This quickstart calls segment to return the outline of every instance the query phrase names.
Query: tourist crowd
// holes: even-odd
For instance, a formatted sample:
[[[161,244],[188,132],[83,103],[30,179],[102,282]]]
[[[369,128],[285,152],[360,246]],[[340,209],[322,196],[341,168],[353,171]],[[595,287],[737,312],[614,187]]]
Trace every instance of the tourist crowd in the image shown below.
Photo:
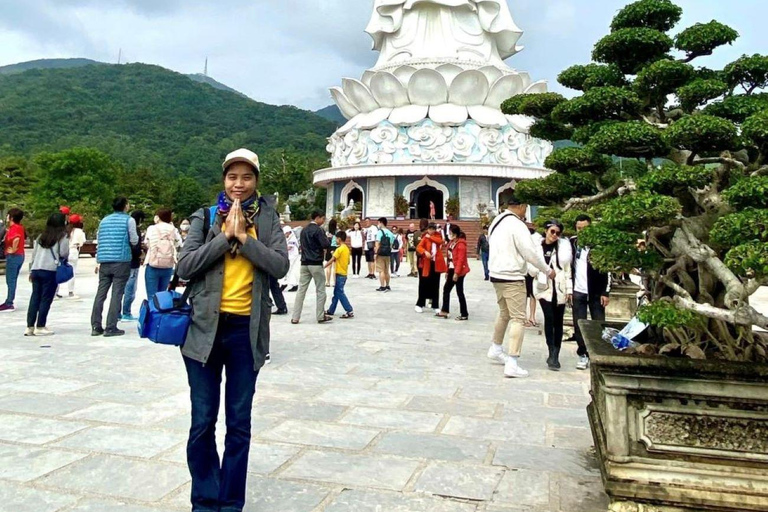
[[[444,225],[425,219],[404,229],[389,225],[388,218],[355,222],[349,230],[338,229],[337,221],[315,211],[307,227],[295,229],[281,223],[273,200],[258,193],[260,168],[257,154],[243,148],[228,155],[222,167],[222,189],[215,206],[202,208],[175,228],[171,209],[158,209],[151,224],[145,228],[145,213],[132,210],[127,198],[117,197],[112,204],[113,212],[100,221],[97,237],[97,287],[91,315],[91,336],[124,336],[118,324],[138,320],[131,312],[142,267],[148,302],[158,293],[183,284],[192,307],[191,324],[181,351],[188,376],[193,413],[186,457],[192,477],[192,501],[194,510],[241,510],[244,502],[252,407],[258,371],[269,360],[270,316],[290,313],[283,292],[296,292],[290,324],[299,324],[309,284],[314,284],[316,298],[314,319],[319,325],[331,322],[341,306],[341,319],[355,319],[355,312],[346,288],[348,278],[378,280],[374,294],[392,292],[392,278],[400,275],[400,265],[406,265],[407,276],[419,280],[414,312],[431,311],[437,319],[449,319],[454,291],[459,304],[458,322],[470,319],[464,284],[470,271],[467,235],[450,218]],[[589,356],[578,326],[580,318],[604,319],[611,286],[610,277],[591,266],[590,249],[564,237],[564,225],[555,219],[546,222],[541,236],[526,223],[527,206],[512,198],[476,240],[476,255],[482,262],[484,279],[493,285],[499,310],[487,356],[493,362],[503,364],[505,377],[517,378],[529,375],[519,362],[527,327],[536,324],[535,305],[542,309],[550,370],[559,370],[566,306],[572,306],[580,370],[588,369]],[[86,242],[82,217],[64,208],[50,215],[43,233],[34,240],[29,266],[31,287],[25,336],[52,336],[46,320],[55,298],[75,297],[75,271],[80,252]],[[11,208],[1,233],[6,263],[7,297],[0,312],[14,312],[18,278],[25,259],[26,234],[21,209]],[[227,449],[221,462],[216,451],[215,428],[219,408],[221,376],[226,370]],[[581,215],[574,226],[577,233],[591,224],[591,218]],[[104,322],[103,309],[111,289],[111,299]],[[326,289],[334,288],[328,308]]]

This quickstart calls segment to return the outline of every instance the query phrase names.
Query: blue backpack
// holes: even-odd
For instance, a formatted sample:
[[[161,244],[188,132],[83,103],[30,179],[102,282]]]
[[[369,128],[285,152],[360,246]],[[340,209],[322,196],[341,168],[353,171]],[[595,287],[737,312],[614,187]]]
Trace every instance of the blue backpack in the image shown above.
[[[187,303],[191,289],[191,283],[186,287],[184,295],[172,290],[160,292],[155,295],[152,301],[144,300],[141,306],[138,323],[138,331],[140,338],[148,339],[155,343],[180,347],[184,345],[189,327],[192,319],[192,306]],[[208,233],[215,220],[216,207],[204,208],[204,240],[207,240]]]

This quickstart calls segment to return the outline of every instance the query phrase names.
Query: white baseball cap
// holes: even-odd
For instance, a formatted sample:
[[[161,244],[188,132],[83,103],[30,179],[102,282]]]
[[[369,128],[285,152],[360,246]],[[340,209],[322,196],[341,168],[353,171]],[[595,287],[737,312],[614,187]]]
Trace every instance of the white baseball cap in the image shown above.
[[[237,162],[244,162],[254,167],[257,175],[259,173],[260,167],[259,158],[257,154],[245,148],[242,148],[230,153],[226,157],[222,167],[224,171],[231,165]]]

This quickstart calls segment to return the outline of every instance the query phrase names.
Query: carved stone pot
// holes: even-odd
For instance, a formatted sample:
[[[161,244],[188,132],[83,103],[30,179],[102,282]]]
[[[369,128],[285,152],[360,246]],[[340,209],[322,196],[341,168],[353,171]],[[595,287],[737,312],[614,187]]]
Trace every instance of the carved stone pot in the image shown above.
[[[591,358],[591,402],[588,412],[606,492],[613,500],[677,507],[692,511],[768,511],[768,365],[628,355],[621,353],[601,339],[604,322],[582,321],[581,327]]]

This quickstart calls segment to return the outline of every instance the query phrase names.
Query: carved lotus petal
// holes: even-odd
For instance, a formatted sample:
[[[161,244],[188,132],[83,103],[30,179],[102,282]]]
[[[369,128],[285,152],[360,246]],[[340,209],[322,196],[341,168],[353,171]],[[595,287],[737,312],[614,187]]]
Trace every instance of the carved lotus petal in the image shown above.
[[[437,105],[445,103],[448,97],[448,88],[445,80],[441,74],[434,70],[430,69],[421,69],[415,72],[408,83],[408,92],[411,103],[415,105]]]
[[[531,117],[519,115],[512,116],[507,116],[507,119],[510,125],[518,132],[526,134],[529,133],[531,127],[534,123],[535,119]]]
[[[523,90],[527,89],[531,84],[532,80],[529,73],[527,72],[518,72],[518,74],[521,78],[523,81]]]
[[[456,65],[452,64],[442,64],[435,69],[446,79],[446,83],[450,85],[453,81],[463,70],[462,68]]]
[[[490,87],[486,75],[477,70],[469,70],[461,73],[453,80],[449,90],[449,103],[460,105],[480,105],[484,103],[489,92]]]
[[[547,85],[546,81],[539,81],[530,85],[524,92],[528,94],[535,93],[543,93],[547,92]]]
[[[408,84],[412,76],[416,71],[415,67],[407,66],[402,66],[398,68],[394,71],[394,75],[399,79],[402,84]]]
[[[370,88],[370,86],[372,79],[375,75],[376,73],[370,70],[366,70],[363,74],[361,80],[363,84]]]
[[[384,107],[375,110],[372,112],[358,116],[357,127],[363,130],[374,128],[389,117],[393,110],[392,108]]]
[[[450,125],[459,125],[465,122],[468,118],[468,111],[466,106],[457,105],[448,103],[429,107],[429,117],[436,123]]]
[[[485,105],[496,109],[500,108],[502,102],[511,97],[519,94],[523,92],[523,80],[518,74],[512,74],[501,77],[497,80],[490,89]]]
[[[347,78],[342,80],[342,86],[344,93],[347,97],[357,108],[360,112],[365,113],[378,109],[380,107],[369,90],[361,81]]]
[[[486,106],[468,106],[469,116],[482,126],[500,128],[508,124],[506,117],[500,110]]]
[[[389,117],[389,120],[392,124],[400,126],[405,125],[413,125],[426,118],[428,114],[429,107],[421,105],[410,105],[406,106],[395,108]]]
[[[495,82],[505,74],[498,68],[493,66],[485,66],[478,69],[482,73],[487,77],[489,85]]]
[[[351,119],[344,125],[337,130],[338,135],[344,135],[349,132],[357,128],[358,118],[359,115]]]
[[[394,74],[387,72],[378,72],[371,78],[370,88],[373,95],[376,100],[381,106],[394,108],[395,107],[405,106],[409,104],[407,89]]]
[[[346,96],[340,87],[332,87],[330,90],[332,98],[344,116],[348,119],[354,118],[360,112]]]

